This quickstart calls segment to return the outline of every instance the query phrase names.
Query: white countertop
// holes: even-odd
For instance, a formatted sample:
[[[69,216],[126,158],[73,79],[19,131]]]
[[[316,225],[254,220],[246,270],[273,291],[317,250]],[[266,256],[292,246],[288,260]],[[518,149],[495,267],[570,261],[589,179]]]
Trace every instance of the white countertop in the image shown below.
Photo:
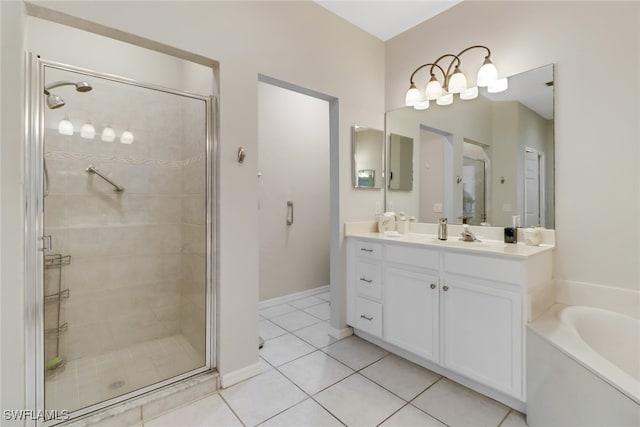
[[[351,237],[389,242],[400,243],[419,246],[426,246],[436,248],[442,248],[474,252],[475,253],[485,253],[491,255],[501,255],[524,258],[539,254],[548,251],[553,250],[554,246],[552,245],[528,246],[523,243],[513,244],[507,244],[501,241],[491,240],[482,240],[478,242],[466,242],[459,240],[458,236],[451,236],[445,241],[439,240],[436,235],[414,233],[402,234],[398,236],[389,236],[382,233],[374,232],[365,232],[361,233],[349,233],[346,237]]]

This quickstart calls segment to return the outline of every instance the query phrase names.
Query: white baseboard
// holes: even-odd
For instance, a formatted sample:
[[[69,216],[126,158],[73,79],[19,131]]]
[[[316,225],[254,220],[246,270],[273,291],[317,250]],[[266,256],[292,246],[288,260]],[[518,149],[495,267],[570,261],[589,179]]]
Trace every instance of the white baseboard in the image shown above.
[[[291,301],[315,295],[323,293],[329,291],[329,285],[326,285],[315,288],[271,299],[259,302],[259,309],[263,309]]]
[[[337,329],[330,326],[329,326],[328,330],[328,334],[332,337],[338,340],[340,340],[349,336],[353,335],[353,328],[347,326],[347,327],[341,329]]]
[[[220,384],[221,388],[227,388],[233,385],[257,375],[263,372],[262,371],[260,362],[253,364],[235,371],[220,375]]]
[[[556,294],[556,302],[567,305],[580,305],[600,308],[620,313],[636,318],[640,318],[640,292],[635,290],[621,288],[587,283],[557,279],[555,280]]]

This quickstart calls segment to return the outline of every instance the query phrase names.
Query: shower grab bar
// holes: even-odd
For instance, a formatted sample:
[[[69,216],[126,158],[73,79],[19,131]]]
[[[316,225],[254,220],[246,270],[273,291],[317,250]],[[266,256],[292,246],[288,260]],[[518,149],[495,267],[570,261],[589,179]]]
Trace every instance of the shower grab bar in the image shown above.
[[[90,165],[86,170],[87,173],[95,174],[113,186],[114,186],[114,191],[118,192],[122,192],[126,189],[125,188],[119,185],[106,176],[105,174],[96,168],[92,165]]]

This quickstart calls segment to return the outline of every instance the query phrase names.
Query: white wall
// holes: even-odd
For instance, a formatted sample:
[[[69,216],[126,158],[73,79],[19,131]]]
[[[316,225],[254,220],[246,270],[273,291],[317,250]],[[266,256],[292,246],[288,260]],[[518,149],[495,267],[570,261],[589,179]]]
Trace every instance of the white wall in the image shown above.
[[[24,196],[22,192],[23,152],[22,137],[24,133],[23,119],[24,101],[22,79],[24,72],[24,60],[22,31],[23,25],[22,3],[1,1],[0,6],[0,103],[1,109],[0,126],[0,249],[2,257],[0,259],[0,328],[1,334],[0,409],[19,409],[23,407],[25,386],[24,375],[24,330],[26,323],[24,310],[23,265]],[[21,425],[21,423],[6,422],[3,415],[1,425]]]
[[[638,124],[640,113],[640,2],[475,2],[462,3],[386,42],[386,110],[396,109],[403,105],[408,76],[419,65],[448,52],[456,52],[474,44],[485,44],[491,48],[493,61],[502,75],[511,75],[551,63],[555,63],[556,207],[557,247],[554,254],[555,278],[640,290],[640,233],[634,224],[640,217],[640,177],[638,168],[640,131]],[[588,89],[603,76],[621,89],[608,91],[604,97]],[[620,224],[619,232],[612,232],[611,223]],[[475,72],[470,65],[464,70],[470,75]]]
[[[380,89],[384,83],[384,43],[310,2],[42,2],[42,6],[96,23],[195,53],[220,62],[219,167],[219,298],[223,303],[220,308],[218,345],[220,350],[218,366],[223,376],[258,362],[256,345],[257,333],[258,272],[257,207],[257,77],[260,73],[339,98],[340,222],[372,218],[376,202],[381,200],[380,193],[359,191],[351,189],[350,126],[355,123],[379,128],[383,128],[384,96]],[[3,354],[2,383],[13,400],[2,400],[19,407],[22,400],[23,370],[22,322],[24,317],[22,295],[22,199],[21,108],[8,115],[3,108],[3,120],[10,119],[13,126],[2,129],[2,305],[3,348],[9,344],[15,351]],[[23,85],[21,35],[24,31],[21,13],[5,14],[6,10],[23,7],[18,3],[8,6],[2,1],[2,103],[11,101],[19,107]],[[239,146],[244,146],[248,154],[244,164],[237,164],[236,155]],[[336,327],[344,324],[345,316],[344,312],[334,322]],[[344,271],[342,283],[335,283],[344,296]],[[4,330],[10,326],[13,332],[6,336]]]
[[[329,285],[329,237],[330,233],[329,206],[329,145],[329,102],[259,81],[258,87],[259,123],[259,205],[259,233],[260,245],[259,296],[262,301],[323,286]],[[293,225],[287,225],[287,201],[293,201]]]

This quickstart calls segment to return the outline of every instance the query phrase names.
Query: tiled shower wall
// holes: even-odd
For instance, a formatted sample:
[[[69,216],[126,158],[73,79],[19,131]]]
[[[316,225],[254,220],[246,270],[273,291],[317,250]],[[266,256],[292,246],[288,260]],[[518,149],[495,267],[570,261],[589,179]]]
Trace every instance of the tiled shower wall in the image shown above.
[[[201,156],[204,167],[204,130],[189,140],[191,115],[182,110],[188,103],[179,102],[150,105],[142,124],[131,128],[136,138],[132,145],[100,141],[101,126],[96,124],[96,139],[90,140],[80,138],[78,131],[82,123],[74,123],[77,132],[72,136],[60,135],[56,129],[45,129],[45,156],[50,178],[50,193],[45,199],[45,231],[53,236],[54,252],[72,256],[70,265],[62,267],[62,287],[70,289],[70,298],[62,302],[61,323],[68,322],[68,330],[60,335],[60,356],[67,360],[102,354],[148,340],[184,333],[196,348],[204,348],[204,299],[199,293],[204,294],[204,202],[195,199],[204,196],[204,170],[195,159]],[[98,177],[84,171],[91,163],[125,188],[123,193],[114,192],[113,187]],[[46,340],[46,361],[55,356],[55,335]],[[46,306],[46,328],[53,327],[55,303]],[[198,102],[200,121],[204,120],[203,104]],[[190,120],[185,130],[183,118]],[[46,295],[58,289],[45,289]]]

